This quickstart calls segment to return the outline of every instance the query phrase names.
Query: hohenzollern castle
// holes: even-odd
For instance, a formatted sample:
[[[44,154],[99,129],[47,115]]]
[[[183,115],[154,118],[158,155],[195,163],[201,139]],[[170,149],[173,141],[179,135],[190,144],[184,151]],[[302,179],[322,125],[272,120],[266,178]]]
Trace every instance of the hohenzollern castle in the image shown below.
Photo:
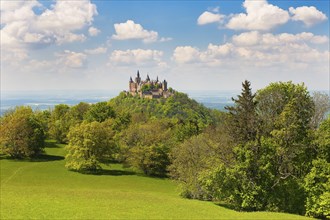
[[[138,95],[142,98],[154,99],[155,98],[162,98],[160,97],[167,98],[174,94],[173,93],[172,91],[168,90],[167,85],[167,81],[165,80],[162,82],[158,80],[158,75],[156,80],[151,80],[148,74],[146,80],[142,81],[140,75],[139,71],[138,71],[134,81],[133,81],[132,77],[130,77],[129,84],[129,91],[128,93],[134,96]]]

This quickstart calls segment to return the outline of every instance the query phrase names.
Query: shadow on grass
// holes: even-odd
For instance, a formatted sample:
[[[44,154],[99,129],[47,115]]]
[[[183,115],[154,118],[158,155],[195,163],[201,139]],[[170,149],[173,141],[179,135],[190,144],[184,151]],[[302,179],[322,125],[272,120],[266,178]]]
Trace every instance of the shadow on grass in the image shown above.
[[[51,140],[46,140],[45,143],[45,148],[60,148],[56,142],[57,141]]]
[[[35,157],[29,158],[18,158],[12,157],[8,155],[0,155],[0,160],[10,160],[14,162],[48,162],[55,161],[64,160],[64,158],[63,156],[51,155],[47,155],[43,154]]]
[[[136,173],[132,171],[118,170],[98,170],[98,171],[91,173],[87,173],[85,174],[98,175],[104,175],[117,176],[132,175],[136,175]]]
[[[39,157],[32,158],[28,161],[35,162],[46,162],[55,161],[64,160],[64,157],[63,156],[53,155],[49,155],[43,154],[41,155],[37,156]]]
[[[214,204],[218,205],[218,206],[226,208],[232,210],[237,211],[235,208],[235,206],[231,204],[223,202],[214,202]]]

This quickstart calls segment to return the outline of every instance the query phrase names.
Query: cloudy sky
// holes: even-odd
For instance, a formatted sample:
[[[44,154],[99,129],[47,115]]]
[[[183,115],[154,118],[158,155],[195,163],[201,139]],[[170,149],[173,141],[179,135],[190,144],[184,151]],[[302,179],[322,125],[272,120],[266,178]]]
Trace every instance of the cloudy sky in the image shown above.
[[[99,89],[122,90],[127,89],[129,76],[135,76],[138,69],[143,77],[148,73],[153,78],[167,79],[170,87],[180,90],[233,90],[240,89],[242,80],[249,79],[254,89],[262,88],[271,82],[291,80],[296,83],[304,82],[310,90],[329,90],[329,0],[309,1],[268,1],[264,0],[208,1],[94,1],[86,0],[64,1],[21,1],[1,0],[1,90],[92,90]]]

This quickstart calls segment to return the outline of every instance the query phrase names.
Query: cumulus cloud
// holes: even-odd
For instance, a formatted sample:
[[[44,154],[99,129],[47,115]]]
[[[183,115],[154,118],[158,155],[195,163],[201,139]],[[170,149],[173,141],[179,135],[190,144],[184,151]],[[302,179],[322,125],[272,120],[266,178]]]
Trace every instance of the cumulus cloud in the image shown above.
[[[124,23],[122,23],[114,24],[114,26],[116,34],[112,35],[112,39],[117,40],[122,40],[139,39],[143,41],[145,43],[150,43],[158,41],[158,34],[156,31],[152,31],[146,30],[141,26],[143,25],[138,24],[131,20],[128,20]],[[161,41],[166,41],[171,40],[171,38],[161,38]]]
[[[163,51],[154,50],[150,50],[136,49],[134,50],[124,50],[126,51],[118,50],[114,50],[110,56],[109,61],[110,59],[110,65],[115,65],[113,66],[120,65],[128,65],[149,66],[164,66],[165,64],[161,59],[163,55]]]
[[[94,27],[90,27],[88,30],[89,35],[92,36],[97,36],[101,31],[98,29]]]
[[[230,29],[241,30],[269,30],[275,27],[283,24],[287,22],[290,18],[288,12],[278,7],[268,3],[266,0],[261,0],[257,1],[253,0],[245,0],[243,6],[247,12],[233,15],[230,19],[226,26],[226,27]]]
[[[217,11],[214,13],[206,11],[201,14],[198,18],[197,23],[199,25],[204,25],[212,23],[221,23],[223,20],[225,16],[218,13],[218,9],[219,10],[217,7]]]
[[[184,63],[191,63],[197,61],[199,61],[200,53],[200,51],[196,48],[189,46],[179,46],[181,47],[176,47],[173,54],[173,58],[176,62],[181,64]]]
[[[71,1],[57,1],[48,8],[44,8],[44,6],[37,1],[33,0],[29,1],[1,1],[1,44],[2,48],[6,49],[10,52],[13,48],[20,48],[21,50],[46,46],[52,44],[59,44],[76,41],[84,41],[87,37],[81,33],[77,33],[77,31],[81,31],[84,27],[92,24],[93,18],[97,13],[96,6],[89,1],[91,0]],[[36,8],[43,11],[40,13],[35,13]]]
[[[319,62],[328,62],[329,56],[329,52],[316,49],[315,44],[323,44],[328,42],[329,40],[327,36],[320,36],[305,32],[298,34],[292,34],[284,33],[276,35],[269,33],[263,34],[256,31],[253,31],[233,36],[230,43],[219,45],[209,44],[206,50],[202,51],[196,48],[190,46],[178,47],[174,50],[172,58],[177,64],[196,64],[209,66],[234,65],[245,65],[252,66],[293,65],[313,65]]]
[[[66,49],[63,53],[59,53],[55,55],[58,57],[57,64],[58,65],[69,68],[74,68],[74,69],[78,68],[82,68],[86,67],[87,63],[87,55],[83,53],[75,52],[67,50]]]
[[[297,21],[301,21],[308,27],[312,26],[316,24],[326,20],[327,18],[327,16],[325,14],[318,10],[313,6],[307,7],[308,6],[304,6],[295,8],[291,7],[290,6],[289,11],[292,15],[292,20]]]
[[[86,48],[85,53],[92,55],[101,54],[103,54],[107,52],[107,48],[105,47],[98,47],[94,49],[87,49]]]

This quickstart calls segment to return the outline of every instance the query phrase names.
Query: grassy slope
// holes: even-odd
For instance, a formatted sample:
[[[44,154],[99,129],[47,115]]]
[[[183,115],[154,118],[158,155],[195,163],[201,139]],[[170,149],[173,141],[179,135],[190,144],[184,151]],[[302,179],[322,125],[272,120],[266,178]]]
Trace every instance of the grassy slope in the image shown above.
[[[64,166],[63,156],[64,152],[63,147],[46,148],[46,153],[53,156],[39,162],[26,162],[1,159],[1,214],[0,219],[36,218],[51,219],[61,218],[68,219],[129,219],[136,218],[143,219],[149,218],[156,219],[194,219],[306,219],[303,217],[287,214],[266,212],[246,213],[236,212],[216,205],[211,202],[184,199],[179,197],[176,185],[171,180],[145,177],[136,175],[117,164],[111,166],[108,172],[101,175],[84,175],[67,171]]]

